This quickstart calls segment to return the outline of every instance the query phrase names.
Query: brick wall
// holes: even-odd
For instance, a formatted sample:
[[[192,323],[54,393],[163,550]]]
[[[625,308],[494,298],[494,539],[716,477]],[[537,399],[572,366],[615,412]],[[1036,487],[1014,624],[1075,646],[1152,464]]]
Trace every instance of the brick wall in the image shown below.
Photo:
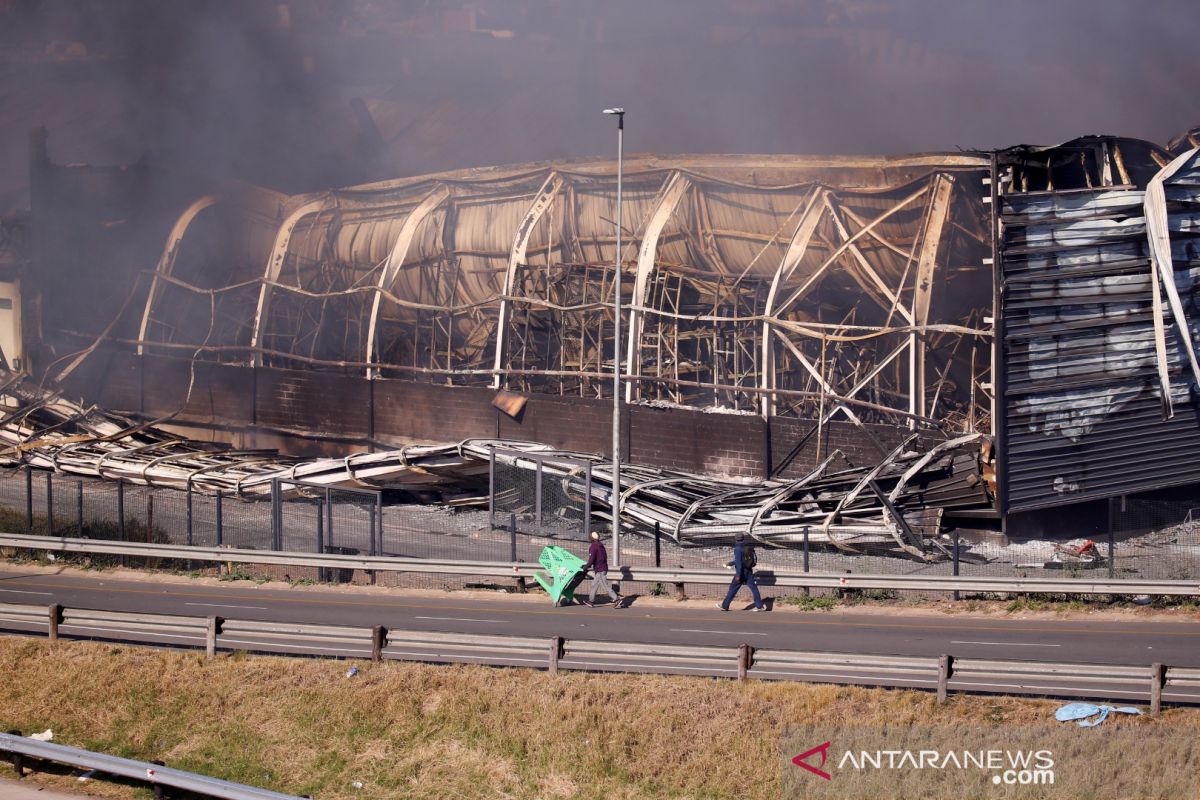
[[[628,454],[632,462],[691,472],[739,477],[762,478],[766,473],[765,446],[765,425],[761,417],[729,414],[709,414],[689,409],[663,409],[644,406],[629,407],[630,425]]]
[[[421,440],[441,442],[454,441],[475,437],[494,437],[496,424],[496,410],[489,404],[495,392],[487,388],[442,386],[397,380],[375,380],[374,391],[375,437],[382,441]]]
[[[412,441],[449,442],[476,437],[500,437],[545,443],[556,448],[611,455],[611,401],[531,395],[519,420],[512,419],[490,406],[494,393],[490,388],[446,386],[397,380],[368,381],[363,378],[311,371],[259,369],[198,363],[191,399],[178,421],[220,428],[241,445],[274,447],[299,455],[334,454],[367,447],[372,429],[376,442],[399,444]],[[628,406],[623,417],[623,444],[628,459],[636,463],[703,474],[749,478],[766,478],[769,464],[775,477],[800,478],[818,464],[815,421],[775,417],[767,424],[758,416],[706,413],[696,410]],[[82,364],[66,383],[70,394],[112,409],[156,416],[176,412],[185,397],[190,369],[184,360],[100,350]],[[907,435],[907,429],[868,424],[865,429],[840,419],[822,427],[821,458],[839,448],[855,466],[873,464]]]
[[[256,423],[270,428],[303,431],[310,430],[332,435],[365,439],[368,434],[370,404],[369,387],[365,378],[306,371],[258,369],[254,406]]]

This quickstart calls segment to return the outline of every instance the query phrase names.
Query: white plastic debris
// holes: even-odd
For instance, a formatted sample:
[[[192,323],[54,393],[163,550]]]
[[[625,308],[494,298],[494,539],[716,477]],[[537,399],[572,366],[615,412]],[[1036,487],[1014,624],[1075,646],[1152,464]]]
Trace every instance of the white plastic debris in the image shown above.
[[[47,729],[41,733],[30,734],[29,738],[39,741],[46,742],[52,741],[53,733],[51,729]]]

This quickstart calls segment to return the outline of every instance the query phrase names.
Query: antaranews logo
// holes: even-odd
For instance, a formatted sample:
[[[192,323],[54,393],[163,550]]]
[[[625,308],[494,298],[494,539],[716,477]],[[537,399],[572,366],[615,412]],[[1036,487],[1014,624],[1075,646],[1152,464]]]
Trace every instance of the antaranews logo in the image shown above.
[[[1165,800],[1196,800],[1200,791],[1200,737],[1179,736],[1170,726],[1119,725],[1097,732],[1055,724],[1029,725],[962,724],[932,725],[858,725],[838,722],[789,726],[785,732],[779,759],[782,796],[788,800],[911,800],[959,800],[964,797],[1060,800],[1115,800],[1152,796]]]
[[[837,770],[980,770],[989,773],[991,782],[996,785],[1052,785],[1055,779],[1053,751],[1047,749],[1029,750],[988,749],[984,750],[954,749],[944,751],[933,749],[910,750],[890,749],[863,750],[844,750],[836,761]],[[825,780],[832,780],[832,774],[824,770],[832,744],[831,740],[792,757],[792,763]],[[820,766],[811,765],[807,760],[820,755]]]
[[[824,743],[793,757],[792,762],[798,766],[826,780],[832,780],[831,774],[817,767],[815,767],[807,763],[807,759],[819,753],[820,755],[820,767],[824,767],[826,763],[829,749],[831,745],[831,740]]]

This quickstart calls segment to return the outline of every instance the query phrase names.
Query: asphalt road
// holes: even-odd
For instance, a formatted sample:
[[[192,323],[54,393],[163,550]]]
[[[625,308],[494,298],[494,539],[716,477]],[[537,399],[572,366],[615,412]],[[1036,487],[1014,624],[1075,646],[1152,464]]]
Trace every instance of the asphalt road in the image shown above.
[[[51,574],[6,567],[0,568],[0,603],[42,604],[56,602],[71,608],[197,616],[217,615],[229,619],[353,626],[383,625],[393,630],[489,634],[701,646],[750,644],[758,648],[819,652],[920,656],[953,655],[957,657],[1095,664],[1146,665],[1157,662],[1182,667],[1200,667],[1200,623],[1140,619],[1078,620],[999,619],[962,615],[799,612],[782,610],[764,614],[666,605],[632,599],[629,607],[617,610],[608,606],[553,608],[540,592],[525,598],[450,595],[377,593],[366,590],[339,592],[301,588],[276,589],[235,583],[216,585],[185,580],[124,580],[107,575]]]

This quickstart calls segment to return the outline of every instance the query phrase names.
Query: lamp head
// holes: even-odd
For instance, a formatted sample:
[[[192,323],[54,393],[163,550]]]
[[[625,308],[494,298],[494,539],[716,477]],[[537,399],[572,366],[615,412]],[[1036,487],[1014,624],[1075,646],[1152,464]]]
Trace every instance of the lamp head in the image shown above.
[[[620,107],[614,107],[602,110],[604,114],[613,115],[623,115],[625,112],[624,108]]]

